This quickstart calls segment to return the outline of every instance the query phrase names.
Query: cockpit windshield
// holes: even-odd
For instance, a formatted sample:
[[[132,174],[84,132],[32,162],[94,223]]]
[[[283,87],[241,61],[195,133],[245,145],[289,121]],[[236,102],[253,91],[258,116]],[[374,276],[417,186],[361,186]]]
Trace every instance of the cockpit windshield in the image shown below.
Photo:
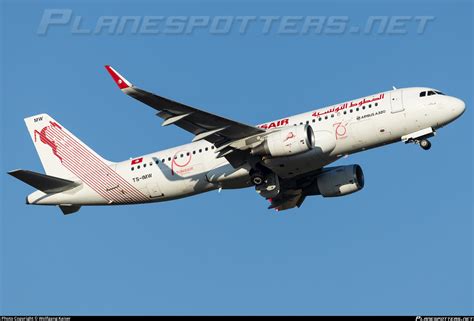
[[[419,96],[422,97],[436,95],[445,95],[445,94],[439,91],[433,90],[428,90],[430,91],[426,91],[420,92]]]

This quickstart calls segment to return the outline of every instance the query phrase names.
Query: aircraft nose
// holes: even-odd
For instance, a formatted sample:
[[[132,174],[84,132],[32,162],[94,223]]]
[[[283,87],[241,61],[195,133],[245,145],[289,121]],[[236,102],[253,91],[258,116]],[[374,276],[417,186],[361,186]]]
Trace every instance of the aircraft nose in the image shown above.
[[[452,110],[455,116],[455,118],[457,118],[463,114],[465,110],[465,104],[462,100],[457,98],[453,98],[452,106]]]

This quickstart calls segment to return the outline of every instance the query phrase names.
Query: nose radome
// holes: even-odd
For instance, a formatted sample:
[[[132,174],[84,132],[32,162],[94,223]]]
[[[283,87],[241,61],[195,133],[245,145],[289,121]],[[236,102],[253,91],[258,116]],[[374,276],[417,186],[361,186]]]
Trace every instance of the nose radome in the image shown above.
[[[455,98],[454,97],[453,106],[453,110],[457,117],[461,116],[464,113],[465,109],[465,103],[461,99]]]

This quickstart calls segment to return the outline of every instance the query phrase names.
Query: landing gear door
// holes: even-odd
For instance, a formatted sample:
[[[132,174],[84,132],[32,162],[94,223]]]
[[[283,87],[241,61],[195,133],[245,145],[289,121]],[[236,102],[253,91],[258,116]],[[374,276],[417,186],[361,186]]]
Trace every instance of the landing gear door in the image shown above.
[[[390,103],[391,101],[391,113],[395,113],[399,112],[404,111],[402,96],[402,90],[395,90],[390,93],[390,99],[391,97]]]

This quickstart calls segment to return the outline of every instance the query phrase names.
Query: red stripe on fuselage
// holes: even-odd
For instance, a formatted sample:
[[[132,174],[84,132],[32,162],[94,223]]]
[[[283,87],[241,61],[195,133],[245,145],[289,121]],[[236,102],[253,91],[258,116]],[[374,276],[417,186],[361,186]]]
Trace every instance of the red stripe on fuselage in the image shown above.
[[[93,164],[89,162],[87,158],[85,158],[83,154],[75,148],[71,148],[73,144],[65,145],[58,143],[61,149],[61,153],[64,157],[63,165],[97,193],[107,200],[119,201],[120,195],[113,192],[107,191],[106,188],[98,178],[96,174],[101,170]],[[57,136],[52,136],[60,142],[61,138]],[[82,160],[83,164],[77,163],[78,158]]]
[[[52,137],[47,139],[55,138],[53,142],[56,147],[56,151],[59,156],[63,158],[63,165],[97,193],[106,200],[111,200],[117,203],[128,203],[149,201],[148,197],[133,186],[84,146],[79,143],[72,137],[59,127],[53,126],[49,126],[50,130],[45,131],[45,135],[50,132]],[[109,190],[108,191],[106,183],[112,183]],[[112,188],[118,185],[118,188]]]

